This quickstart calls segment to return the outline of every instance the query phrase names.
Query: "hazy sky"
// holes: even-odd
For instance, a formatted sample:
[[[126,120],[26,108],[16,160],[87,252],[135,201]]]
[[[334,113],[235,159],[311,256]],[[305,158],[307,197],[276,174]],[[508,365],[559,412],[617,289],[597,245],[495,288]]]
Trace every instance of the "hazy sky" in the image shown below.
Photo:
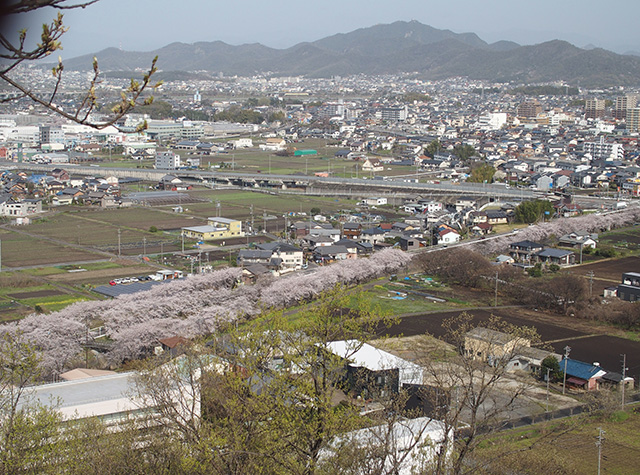
[[[337,33],[346,33],[355,29],[400,20],[416,20],[431,26],[456,32],[473,32],[489,43],[505,38],[523,44],[532,44],[554,39],[564,39],[580,47],[591,44],[618,52],[640,51],[640,0],[620,0],[610,6],[600,0],[484,0],[393,0],[315,0],[237,0],[233,1],[197,0],[102,0],[88,8],[65,13],[65,23],[71,28],[63,38],[64,58],[95,52],[112,46],[131,51],[149,51],[177,41],[186,43],[221,40],[230,44],[259,43],[282,49],[303,41],[311,41]]]

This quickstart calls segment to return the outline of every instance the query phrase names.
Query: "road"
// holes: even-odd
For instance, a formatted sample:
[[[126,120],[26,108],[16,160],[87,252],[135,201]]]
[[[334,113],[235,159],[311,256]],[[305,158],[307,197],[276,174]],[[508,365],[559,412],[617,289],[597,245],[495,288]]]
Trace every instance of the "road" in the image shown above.
[[[187,178],[199,180],[241,180],[247,182],[263,183],[268,182],[279,182],[301,186],[306,186],[312,183],[348,188],[353,187],[359,187],[372,188],[392,191],[445,193],[460,195],[481,195],[522,200],[534,198],[540,194],[528,189],[519,189],[496,185],[486,184],[442,182],[438,183],[414,183],[402,180],[328,177],[320,177],[304,175],[284,175],[274,174],[209,171],[193,170],[168,170],[117,168],[106,168],[68,164],[63,166],[74,174],[96,176],[134,177],[151,181],[158,181],[169,172],[181,178]],[[52,165],[25,163],[17,164],[13,162],[0,161],[2,167],[46,172],[61,166],[60,164]]]

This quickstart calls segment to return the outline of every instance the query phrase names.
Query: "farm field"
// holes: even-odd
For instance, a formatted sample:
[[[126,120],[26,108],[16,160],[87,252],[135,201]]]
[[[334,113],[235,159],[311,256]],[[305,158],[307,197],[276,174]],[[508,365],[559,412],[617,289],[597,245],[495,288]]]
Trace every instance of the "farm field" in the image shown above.
[[[551,346],[556,353],[562,354],[565,346],[571,346],[570,358],[590,363],[598,362],[608,371],[618,371],[620,367],[621,354],[627,354],[629,371],[629,375],[640,381],[640,342],[606,334],[608,328],[564,316],[533,311],[516,307],[499,308],[493,309],[469,309],[465,311],[474,316],[474,321],[480,323],[487,320],[494,314],[509,323],[519,326],[532,326],[536,328],[543,342]],[[429,333],[437,337],[443,337],[445,333],[442,324],[446,319],[459,315],[464,310],[431,312],[427,308],[423,314],[402,317],[399,323],[391,327],[387,332],[391,336],[411,336]]]
[[[34,234],[84,246],[94,247],[101,246],[117,246],[118,238],[117,227],[87,218],[81,213],[61,213],[37,222],[28,226],[28,232]],[[148,237],[147,233],[134,229],[124,228],[121,233],[121,243],[127,243],[142,242],[143,237]]]
[[[570,268],[567,272],[588,278],[588,273],[593,272],[593,295],[603,295],[604,289],[610,287],[615,286],[621,282],[622,274],[626,272],[640,272],[640,256],[630,256],[621,258],[601,260],[594,262]]]
[[[640,227],[636,226],[629,226],[631,227],[621,228],[608,232],[602,236],[600,242],[606,244],[610,244],[616,247],[629,249],[630,250],[636,250],[640,248]]]
[[[84,210],[73,214],[77,218],[86,220],[89,222],[98,222],[122,228],[127,228],[136,229],[142,231],[147,231],[153,226],[160,230],[174,230],[182,227],[206,224],[204,220],[200,221],[193,217],[153,208],[146,207],[142,208],[133,208],[106,210]]]
[[[620,283],[621,281],[622,274],[626,272],[640,272],[640,256],[631,256],[621,258],[604,260],[582,265],[578,267],[570,269],[570,271],[579,270],[581,274],[585,274],[588,272],[593,271],[596,278],[605,279],[615,283]]]
[[[90,251],[67,246],[61,243],[44,240],[15,232],[9,231],[2,229],[0,232],[0,239],[2,243],[2,265],[4,269],[25,266],[42,266],[74,261],[85,261],[96,260],[102,258],[99,254],[95,254]]]
[[[640,458],[640,413],[629,409],[627,413],[615,412],[609,416],[586,416],[561,422],[543,423],[524,428],[511,430],[500,433],[485,442],[476,454],[481,460],[494,461],[498,466],[491,465],[498,473],[509,467],[508,473],[535,473],[592,474],[597,472],[598,452],[595,443],[599,427],[605,431],[605,439],[602,446],[601,473],[613,473],[622,475],[638,473],[638,462]]]
[[[77,293],[69,289],[43,282],[25,275],[10,282],[11,277],[7,274],[3,278],[0,290],[0,322],[14,320],[36,311],[43,312],[56,311],[80,300],[88,300],[87,296]]]

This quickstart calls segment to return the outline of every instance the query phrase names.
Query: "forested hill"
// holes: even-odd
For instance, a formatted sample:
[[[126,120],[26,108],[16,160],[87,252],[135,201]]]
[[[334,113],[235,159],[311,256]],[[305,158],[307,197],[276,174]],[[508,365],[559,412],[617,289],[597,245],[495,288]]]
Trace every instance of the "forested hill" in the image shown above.
[[[640,56],[621,55],[598,48],[582,49],[564,41],[555,40],[535,45],[522,46],[507,40],[489,44],[473,33],[460,34],[411,21],[380,25],[331,36],[312,42],[300,43],[286,49],[275,49],[259,44],[230,45],[220,41],[189,44],[173,43],[152,52],[132,52],[109,48],[96,54],[102,71],[131,71],[148,68],[154,55],[159,57],[158,67],[164,71],[203,71],[233,75],[248,75],[269,72],[275,75],[302,75],[312,77],[330,77],[335,75],[370,74],[392,74],[400,72],[414,72],[423,78],[438,79],[460,76],[495,81],[513,81],[525,83],[561,80],[581,86],[640,85]],[[90,69],[94,54],[66,60],[65,67],[69,69]]]

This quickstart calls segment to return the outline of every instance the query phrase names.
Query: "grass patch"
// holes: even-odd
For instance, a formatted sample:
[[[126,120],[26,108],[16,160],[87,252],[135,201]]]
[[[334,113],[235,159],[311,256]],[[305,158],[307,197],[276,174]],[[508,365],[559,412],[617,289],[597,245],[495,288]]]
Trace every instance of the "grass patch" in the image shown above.
[[[82,297],[78,297],[76,298],[67,299],[60,302],[51,302],[41,303],[40,306],[48,313],[58,311],[74,303],[81,301],[86,301],[90,299]]]
[[[30,275],[39,276],[46,276],[64,273],[67,271],[59,267],[41,267],[43,268],[28,269],[22,272],[26,273]]]

